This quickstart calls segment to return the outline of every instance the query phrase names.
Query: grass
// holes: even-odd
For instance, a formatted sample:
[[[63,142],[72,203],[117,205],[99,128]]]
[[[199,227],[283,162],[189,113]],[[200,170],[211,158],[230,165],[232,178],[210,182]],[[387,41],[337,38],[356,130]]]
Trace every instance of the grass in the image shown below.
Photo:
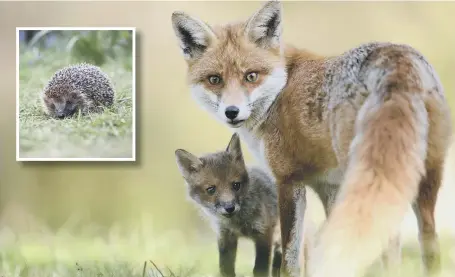
[[[108,277],[207,277],[218,276],[218,257],[216,237],[213,231],[208,229],[208,224],[201,224],[199,231],[194,233],[186,228],[178,228],[162,232],[158,223],[145,212],[138,214],[138,220],[106,225],[91,223],[87,224],[82,218],[74,214],[60,227],[53,231],[41,220],[19,206],[9,211],[16,216],[10,218],[0,217],[0,276],[9,277]],[[420,249],[416,236],[403,233],[403,258],[400,277],[422,277]],[[451,230],[443,229],[439,232],[443,272],[438,277],[452,277],[455,270],[455,238]],[[254,247],[251,241],[240,238],[236,262],[236,272],[239,277],[251,276],[254,262]],[[323,222],[322,214],[310,207],[308,216],[315,219],[307,223],[319,225]],[[367,277],[383,277],[378,270],[380,264],[379,260],[371,269]]]
[[[39,96],[42,89],[54,73],[59,69],[71,63],[71,59],[66,53],[49,50],[40,52],[29,50],[21,49],[20,60],[19,87],[19,146],[20,158],[132,158],[133,112],[132,89],[132,74],[131,69],[123,65],[130,63],[131,57],[122,57],[109,60],[100,68],[109,75],[115,87],[116,92],[114,105],[103,113],[84,116],[77,116],[73,118],[61,120],[53,119],[44,114]]]
[[[119,229],[113,228],[108,235],[95,237],[90,235],[75,235],[63,230],[53,234],[17,235],[10,230],[3,228],[0,234],[2,250],[0,254],[0,276],[11,277],[59,277],[88,276],[99,277],[103,276],[120,277],[181,277],[218,276],[218,258],[216,250],[216,242],[213,237],[205,242],[199,239],[189,242],[177,233],[159,236],[140,230],[131,232],[126,236],[120,234]],[[421,272],[420,250],[418,243],[405,243],[403,250],[402,277],[417,277],[424,276]],[[441,235],[441,244],[443,271],[439,277],[452,276],[455,271],[455,240],[447,236]],[[237,259],[237,276],[252,276],[254,253],[250,244],[241,239]],[[379,262],[372,267],[368,277],[379,277]]]

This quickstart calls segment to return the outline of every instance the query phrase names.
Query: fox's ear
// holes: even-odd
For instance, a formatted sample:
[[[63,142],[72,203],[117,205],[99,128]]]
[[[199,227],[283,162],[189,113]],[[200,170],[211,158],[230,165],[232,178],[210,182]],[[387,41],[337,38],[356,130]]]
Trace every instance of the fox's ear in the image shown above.
[[[176,149],[175,154],[176,158],[178,167],[181,173],[184,177],[186,177],[190,174],[195,172],[199,170],[202,165],[202,161],[199,158],[183,149]]]
[[[177,11],[172,14],[172,23],[174,31],[177,37],[185,59],[188,60],[196,59],[202,55],[206,49],[210,44],[216,37],[209,25],[198,19],[190,16],[183,12]]]
[[[234,158],[239,160],[243,159],[243,157],[241,147],[241,143],[239,137],[240,136],[236,133],[235,132],[232,136],[230,141],[227,147],[226,152],[230,153]]]
[[[281,47],[282,23],[282,12],[281,3],[275,0],[274,1],[270,1],[264,4],[262,8],[255,13],[248,21],[245,28],[245,31],[248,38],[259,46],[265,48],[277,48]]]

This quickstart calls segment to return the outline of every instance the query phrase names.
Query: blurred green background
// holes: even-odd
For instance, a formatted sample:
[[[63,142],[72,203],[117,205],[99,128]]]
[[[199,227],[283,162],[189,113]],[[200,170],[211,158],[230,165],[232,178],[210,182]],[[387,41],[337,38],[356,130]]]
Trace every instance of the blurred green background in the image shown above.
[[[17,257],[40,259],[69,259],[74,256],[90,259],[112,253],[130,259],[153,259],[161,264],[197,263],[212,270],[216,267],[217,260],[213,234],[186,198],[183,181],[178,173],[173,153],[176,148],[184,148],[195,153],[209,152],[224,148],[230,137],[230,132],[197,106],[192,99],[186,84],[186,67],[171,26],[171,13],[176,10],[183,10],[212,24],[246,19],[260,7],[260,2],[42,2],[0,3],[0,53],[1,57],[0,70],[2,78],[0,94],[1,151],[0,174],[0,249],[11,247]],[[15,26],[120,26],[137,27],[137,163],[15,163],[15,108],[14,57]],[[387,41],[410,44],[423,53],[435,67],[441,78],[451,105],[455,110],[455,36],[453,30],[455,23],[455,2],[284,2],[284,38],[286,42],[324,54],[333,55],[368,41]],[[437,209],[437,225],[445,237],[455,237],[453,216],[455,192],[454,183],[455,153],[452,149],[444,186]],[[310,194],[309,213],[319,223],[322,217],[319,201]],[[245,272],[249,272],[252,259],[250,246],[242,243],[244,261],[240,262],[241,266],[249,265]],[[415,233],[415,220],[411,213],[403,227],[407,235]],[[409,240],[416,244],[417,236],[408,235]],[[247,153],[248,162],[252,157]]]
[[[67,55],[64,60],[71,63],[76,63],[85,62],[100,66],[111,60],[120,60],[124,63],[119,63],[119,66],[123,66],[131,70],[132,64],[132,60],[126,57],[131,56],[133,43],[133,32],[129,30],[56,30],[50,29],[46,30],[19,30],[19,44],[22,55],[34,56],[35,60],[32,59],[29,63],[38,62],[45,51],[52,51],[58,54],[63,53]]]

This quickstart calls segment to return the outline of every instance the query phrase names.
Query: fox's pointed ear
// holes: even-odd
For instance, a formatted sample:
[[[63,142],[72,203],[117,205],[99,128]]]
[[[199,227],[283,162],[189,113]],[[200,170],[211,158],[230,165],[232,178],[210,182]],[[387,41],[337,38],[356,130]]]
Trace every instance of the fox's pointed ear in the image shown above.
[[[264,4],[262,8],[257,11],[248,21],[245,28],[245,31],[248,38],[259,46],[265,48],[281,48],[282,24],[282,9],[280,1],[273,0],[275,1],[270,1]]]
[[[239,137],[240,136],[236,133],[235,132],[232,136],[230,141],[227,147],[226,152],[230,153],[235,159],[239,159],[239,160],[243,159],[243,157],[241,147],[241,143]]]
[[[210,44],[216,37],[209,25],[198,19],[190,16],[183,12],[177,11],[172,14],[172,23],[174,31],[177,37],[185,59],[188,60],[196,59],[202,55]]]
[[[175,154],[176,158],[178,167],[181,173],[184,177],[186,177],[190,174],[195,172],[199,170],[202,165],[202,161],[199,158],[185,150],[181,149],[176,149]]]

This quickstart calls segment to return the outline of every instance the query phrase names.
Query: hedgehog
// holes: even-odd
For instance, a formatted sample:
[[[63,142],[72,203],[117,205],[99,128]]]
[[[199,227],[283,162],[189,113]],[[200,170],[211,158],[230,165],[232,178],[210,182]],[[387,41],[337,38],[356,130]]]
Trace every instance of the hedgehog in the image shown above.
[[[68,66],[59,70],[54,74],[45,87],[42,92],[42,100],[44,107],[45,113],[52,117],[61,119],[72,116],[76,113],[80,111],[83,115],[89,113],[95,113],[103,111],[103,107],[109,107],[113,104],[115,91],[111,81],[106,73],[103,72],[99,67],[85,63]]]

